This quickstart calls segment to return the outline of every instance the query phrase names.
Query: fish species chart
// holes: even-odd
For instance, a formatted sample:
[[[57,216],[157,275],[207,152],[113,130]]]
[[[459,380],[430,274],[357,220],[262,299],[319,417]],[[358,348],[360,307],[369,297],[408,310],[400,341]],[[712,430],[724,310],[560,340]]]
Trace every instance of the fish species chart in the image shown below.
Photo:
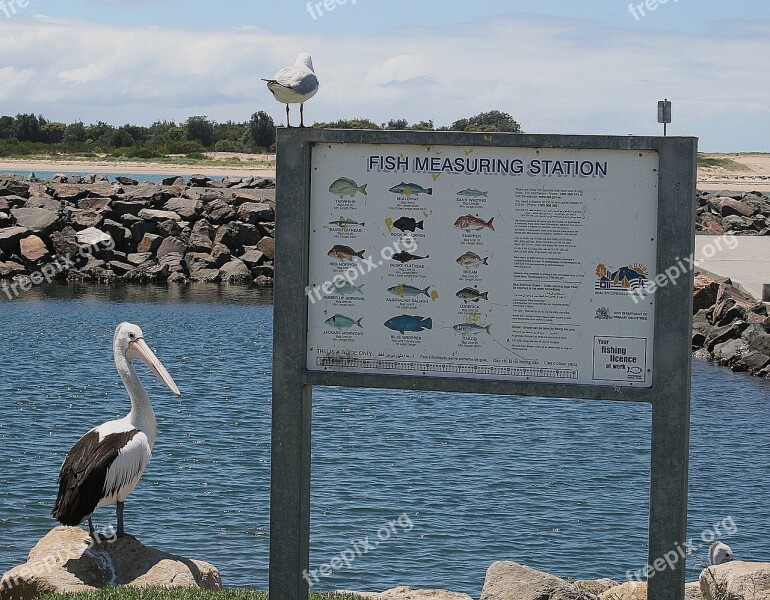
[[[650,387],[652,382],[654,303],[644,284],[655,278],[659,155],[653,151],[342,144],[318,144],[312,150],[307,368],[315,370]]]

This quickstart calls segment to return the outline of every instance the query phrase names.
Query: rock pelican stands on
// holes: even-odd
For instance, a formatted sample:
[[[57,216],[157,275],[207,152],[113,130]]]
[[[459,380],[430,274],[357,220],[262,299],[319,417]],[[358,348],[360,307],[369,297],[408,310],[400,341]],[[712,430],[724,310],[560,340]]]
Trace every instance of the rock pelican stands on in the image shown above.
[[[177,396],[182,396],[173,379],[144,341],[142,330],[137,325],[123,322],[116,328],[113,345],[115,364],[131,399],[131,409],[126,417],[104,423],[88,431],[72,448],[63,463],[59,477],[59,489],[52,515],[64,525],[75,526],[88,519],[90,536],[95,536],[91,517],[95,509],[116,503],[117,517],[117,536],[125,536],[123,519],[124,501],[138,483],[149,460],[157,434],[156,419],[148,396],[132,364],[133,359],[141,359],[157,377]]]
[[[314,72],[310,54],[302,52],[297,55],[294,66],[282,69],[276,73],[272,79],[265,79],[268,88],[279,102],[286,103],[287,127],[290,127],[289,118],[289,103],[300,103],[300,127],[304,127],[303,114],[304,102],[314,96],[318,90],[320,84]]]

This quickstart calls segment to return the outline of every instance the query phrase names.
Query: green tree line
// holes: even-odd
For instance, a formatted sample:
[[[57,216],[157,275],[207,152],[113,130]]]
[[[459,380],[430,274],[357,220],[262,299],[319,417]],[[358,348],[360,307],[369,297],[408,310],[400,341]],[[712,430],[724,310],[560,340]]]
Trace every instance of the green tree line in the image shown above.
[[[42,115],[20,114],[14,116],[0,116],[0,156],[50,153],[107,154],[132,158],[154,158],[174,154],[194,156],[207,151],[259,153],[275,150],[275,122],[266,112],[260,111],[253,114],[249,121],[241,123],[231,121],[219,123],[204,116],[192,116],[182,123],[171,121],[157,121],[149,126],[126,125],[116,126],[101,121],[87,125],[80,121],[68,124],[46,120]],[[495,109],[469,118],[460,119],[447,126],[435,127],[432,119],[411,124],[405,119],[392,119],[385,123],[378,124],[366,118],[346,119],[325,123],[316,123],[313,127],[326,128],[365,129],[512,132],[521,132],[521,126],[508,114]]]
[[[262,110],[253,114],[249,122],[237,123],[232,121],[218,123],[203,116],[191,116],[183,124],[172,121],[157,121],[148,127],[133,125],[115,126],[101,121],[87,125],[80,121],[68,124],[46,120],[42,115],[26,114],[0,117],[0,156],[31,154],[51,152],[70,153],[100,153],[139,158],[153,158],[173,154],[192,155],[208,151],[259,153],[270,151],[275,146],[275,125],[271,117]]]

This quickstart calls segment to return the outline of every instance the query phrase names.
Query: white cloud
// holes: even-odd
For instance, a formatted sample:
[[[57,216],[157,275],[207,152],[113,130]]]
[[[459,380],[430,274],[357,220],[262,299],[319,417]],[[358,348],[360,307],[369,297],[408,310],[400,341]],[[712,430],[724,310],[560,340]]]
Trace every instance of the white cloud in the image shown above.
[[[770,79],[766,77],[766,57],[770,55],[770,25],[720,22],[719,34],[698,36],[675,32],[652,32],[635,25],[624,28],[600,27],[596,22],[518,15],[453,27],[385,31],[378,35],[284,36],[259,29],[196,30],[116,27],[68,20],[39,19],[5,23],[0,45],[4,66],[0,71],[0,113],[36,112],[53,119],[147,123],[161,117],[182,120],[192,114],[205,114],[218,120],[245,120],[256,110],[267,110],[279,122],[284,112],[259,80],[290,64],[299,50],[311,51],[322,88],[306,107],[307,119],[323,121],[360,116],[383,122],[391,118],[432,119],[439,125],[492,108],[507,111],[531,132],[655,134],[660,131],[655,120],[655,102],[665,96],[674,101],[673,133],[702,136],[702,145],[714,150],[770,150],[770,144],[756,123],[770,121]]]

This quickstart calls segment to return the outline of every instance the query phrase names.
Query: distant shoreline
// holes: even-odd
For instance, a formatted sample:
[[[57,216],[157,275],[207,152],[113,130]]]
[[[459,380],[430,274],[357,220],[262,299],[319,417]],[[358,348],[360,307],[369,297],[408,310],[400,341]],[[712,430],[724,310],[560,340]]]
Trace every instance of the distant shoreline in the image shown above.
[[[0,173],[11,171],[50,171],[67,173],[72,172],[81,172],[98,174],[109,173],[162,174],[186,176],[198,174],[226,177],[230,176],[241,177],[248,175],[263,177],[275,177],[275,168],[260,168],[246,165],[241,166],[180,165],[172,164],[123,161],[119,162],[64,160],[59,161],[41,160],[26,160],[4,159],[0,161]]]

